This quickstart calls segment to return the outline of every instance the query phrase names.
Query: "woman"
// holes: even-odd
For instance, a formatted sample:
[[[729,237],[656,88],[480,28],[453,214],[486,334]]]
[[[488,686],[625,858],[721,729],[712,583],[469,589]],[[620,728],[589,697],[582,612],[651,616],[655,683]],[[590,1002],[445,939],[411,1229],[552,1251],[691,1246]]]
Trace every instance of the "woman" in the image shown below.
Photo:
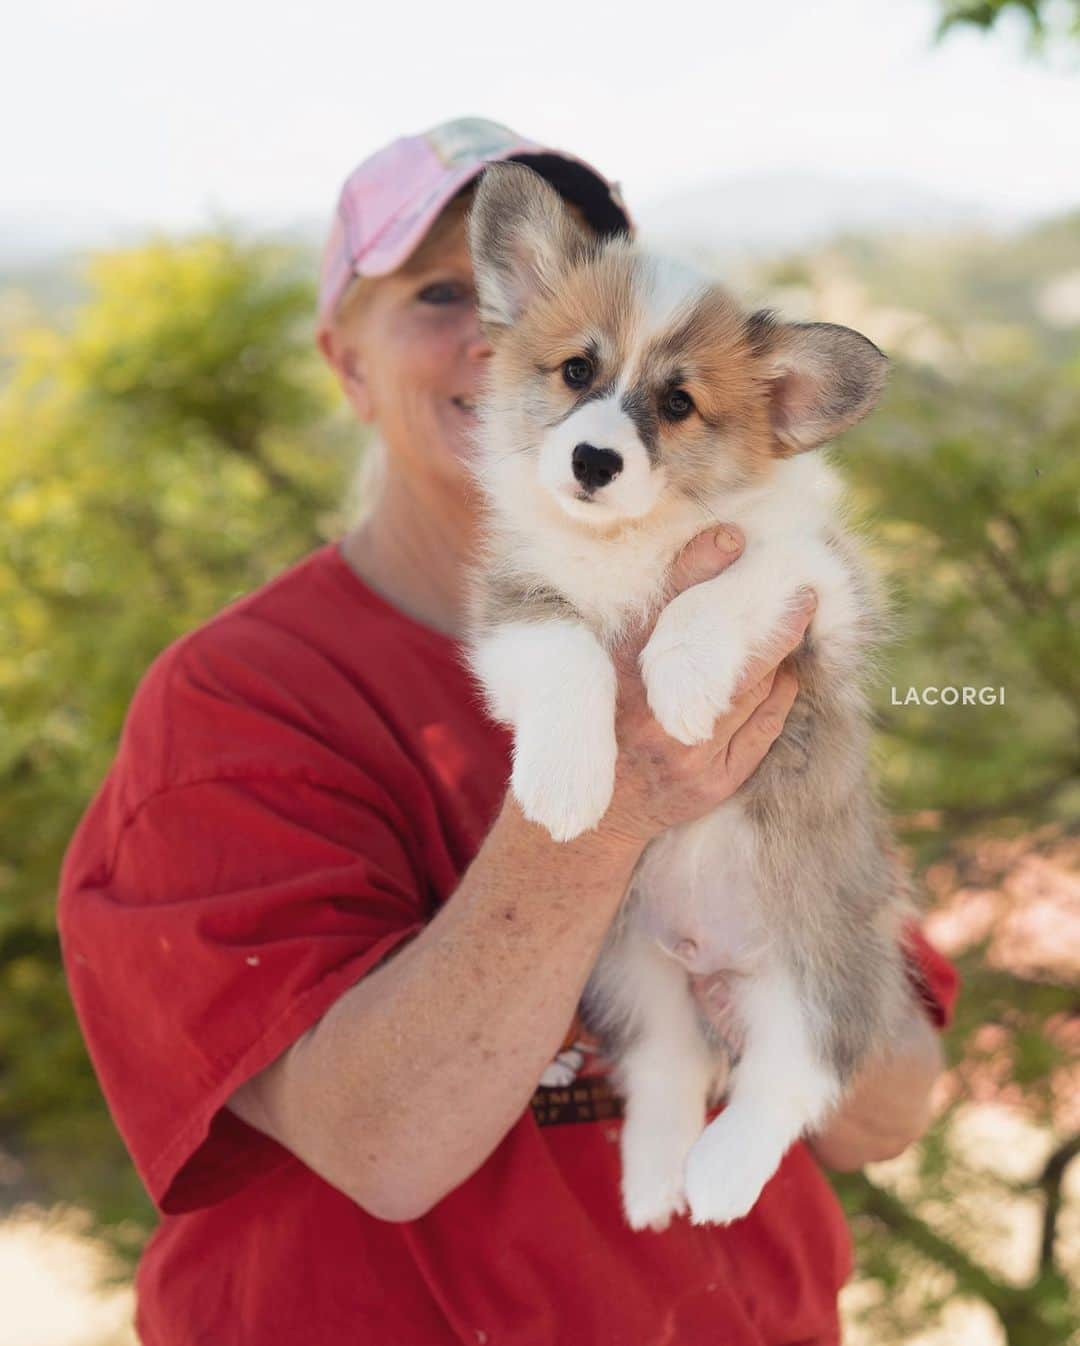
[[[794,1146],[750,1216],[728,1228],[697,1228],[680,1219],[663,1233],[632,1234],[618,1209],[617,1103],[572,1021],[581,989],[637,859],[651,836],[716,807],[752,773],[779,732],[798,687],[782,660],[801,640],[813,599],[753,670],[710,744],[689,750],[664,736],[647,712],[631,649],[622,651],[617,792],[599,829],[558,846],[505,796],[510,742],[484,715],[460,661],[463,577],[478,523],[465,465],[487,346],[477,322],[463,223],[469,185],[491,158],[522,158],[546,176],[599,234],[630,225],[616,193],[594,169],[488,123],[465,120],[397,142],[355,170],[343,190],[321,277],[319,343],[358,419],[378,427],[378,470],[372,507],[360,525],[161,655],[135,695],[116,762],[71,846],[62,878],[61,929],[74,998],[107,1099],[163,1220],[138,1271],[139,1331],[148,1346],[212,1343],[431,1346],[447,1343],[760,1343],[837,1341],[836,1292],[849,1272],[849,1246],[838,1208],[806,1145]],[[930,1019],[914,1013],[907,1047],[866,1072],[832,1125],[811,1143],[825,1161],[847,1168],[896,1153],[921,1132],[941,1056]],[[736,560],[741,540],[723,527],[692,542],[678,562],[677,589],[711,577]],[[950,971],[912,932],[912,976],[938,1026],[952,998]]]

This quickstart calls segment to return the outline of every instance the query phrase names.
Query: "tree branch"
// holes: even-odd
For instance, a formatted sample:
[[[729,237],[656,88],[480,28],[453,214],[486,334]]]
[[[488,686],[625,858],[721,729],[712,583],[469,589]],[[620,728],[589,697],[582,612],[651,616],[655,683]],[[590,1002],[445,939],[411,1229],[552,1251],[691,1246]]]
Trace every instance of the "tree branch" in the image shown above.
[[[995,543],[988,536],[984,541],[983,551],[1001,580],[1028,617],[1036,618],[1046,611],[1051,604],[1046,595],[1028,582],[1016,569],[1007,553]]]
[[[1055,1248],[1057,1227],[1062,1201],[1062,1186],[1065,1172],[1071,1162],[1080,1152],[1080,1132],[1067,1140],[1051,1154],[1038,1181],[1045,1198],[1039,1261],[1040,1274],[1051,1273],[1055,1268]]]
[[[1000,1282],[903,1205],[897,1198],[860,1173],[849,1176],[844,1183],[844,1192],[854,1199],[856,1210],[877,1220],[910,1246],[953,1274],[961,1291],[980,1297],[1003,1318],[1024,1306],[1026,1299],[1024,1292]]]

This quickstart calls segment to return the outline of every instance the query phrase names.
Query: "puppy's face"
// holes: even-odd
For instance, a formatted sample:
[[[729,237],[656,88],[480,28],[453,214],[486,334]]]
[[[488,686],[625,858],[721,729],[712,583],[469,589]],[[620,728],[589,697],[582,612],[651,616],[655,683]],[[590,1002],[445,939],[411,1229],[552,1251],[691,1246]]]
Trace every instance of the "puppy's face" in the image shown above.
[[[877,348],[854,332],[823,325],[786,327],[766,315],[745,315],[726,292],[686,268],[651,256],[622,239],[601,243],[584,235],[547,182],[520,165],[498,165],[484,173],[470,221],[470,240],[483,320],[495,348],[488,375],[484,471],[499,466],[501,480],[538,481],[568,517],[599,528],[647,516],[673,496],[699,502],[763,478],[776,458],[819,443],[866,414],[881,389],[886,363]]]
[[[568,269],[550,294],[541,292],[496,339],[490,384],[495,405],[519,402],[516,449],[533,462],[537,478],[567,514],[588,524],[602,525],[649,514],[668,492],[699,496],[750,481],[764,471],[771,458],[767,404],[754,376],[754,359],[743,318],[726,295],[687,272],[654,261],[623,243],[595,250]]]

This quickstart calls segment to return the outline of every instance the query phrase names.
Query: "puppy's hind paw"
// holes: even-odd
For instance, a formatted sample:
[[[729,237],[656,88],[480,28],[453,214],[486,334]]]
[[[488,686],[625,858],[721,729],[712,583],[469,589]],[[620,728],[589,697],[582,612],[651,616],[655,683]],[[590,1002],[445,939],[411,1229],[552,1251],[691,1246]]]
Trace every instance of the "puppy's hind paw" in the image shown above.
[[[747,1129],[753,1118],[739,1116],[730,1105],[728,1110],[712,1122],[691,1150],[686,1163],[686,1192],[692,1221],[696,1224],[725,1224],[744,1217],[753,1209],[766,1183],[776,1170],[783,1155],[783,1148],[770,1142],[764,1133],[754,1134]]]
[[[672,1218],[686,1213],[687,1205],[683,1191],[681,1177],[657,1178],[650,1184],[623,1184],[623,1205],[628,1224],[636,1231],[648,1229],[660,1233],[667,1228]]]

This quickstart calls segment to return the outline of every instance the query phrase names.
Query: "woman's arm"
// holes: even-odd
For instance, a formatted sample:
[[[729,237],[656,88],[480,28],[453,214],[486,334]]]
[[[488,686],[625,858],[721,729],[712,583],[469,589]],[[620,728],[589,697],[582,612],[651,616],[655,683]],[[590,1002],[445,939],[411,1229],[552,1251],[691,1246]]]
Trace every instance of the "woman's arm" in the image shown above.
[[[931,1119],[931,1092],[944,1066],[944,1055],[938,1033],[921,1013],[913,1013],[904,1039],[890,1052],[866,1065],[856,1078],[849,1094],[820,1132],[808,1140],[811,1149],[825,1166],[844,1172],[855,1171],[867,1164],[895,1158],[924,1133]]]
[[[810,603],[780,632],[768,656],[748,670],[744,690],[710,742],[689,749],[666,737],[648,711],[632,650],[619,660],[619,758],[613,802],[600,827],[567,844],[556,843],[509,799],[455,893],[417,937],[344,994],[312,1030],[234,1095],[230,1105],[240,1116],[284,1145],[327,1180],[382,1219],[407,1220],[420,1216],[482,1164],[523,1112],[543,1070],[555,1057],[638,857],[651,835],[717,807],[753,772],[779,733],[798,687],[793,674],[775,664],[798,645],[813,609]],[[680,572],[680,587],[714,575],[733,558],[712,545],[711,536],[690,545]]]
[[[557,844],[509,800],[455,894],[417,938],[345,993],[319,1022],[281,1058],[236,1094],[231,1105],[244,1119],[278,1139],[316,1171],[375,1215],[392,1220],[416,1219],[478,1167],[526,1108],[539,1076],[558,1051],[607,927],[620,902],[638,854],[634,846],[594,832],[568,845]]]

